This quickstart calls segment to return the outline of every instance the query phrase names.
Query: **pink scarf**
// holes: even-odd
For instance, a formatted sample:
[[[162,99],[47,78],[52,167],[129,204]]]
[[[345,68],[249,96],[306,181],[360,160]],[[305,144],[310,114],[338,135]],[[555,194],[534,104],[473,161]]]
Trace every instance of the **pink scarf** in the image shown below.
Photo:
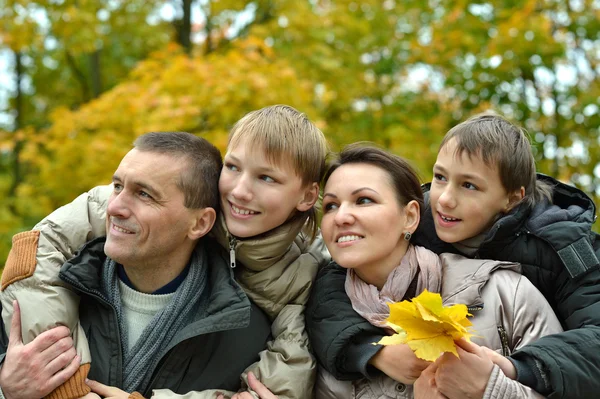
[[[408,249],[401,262],[390,274],[380,292],[375,286],[365,282],[357,276],[353,269],[348,269],[345,284],[345,290],[351,301],[355,311],[372,324],[379,327],[386,327],[385,320],[389,315],[388,302],[398,302],[403,299],[418,269],[420,269],[417,283],[416,296],[426,289],[432,292],[440,292],[441,286],[442,267],[438,255],[431,251],[419,246],[409,245]]]

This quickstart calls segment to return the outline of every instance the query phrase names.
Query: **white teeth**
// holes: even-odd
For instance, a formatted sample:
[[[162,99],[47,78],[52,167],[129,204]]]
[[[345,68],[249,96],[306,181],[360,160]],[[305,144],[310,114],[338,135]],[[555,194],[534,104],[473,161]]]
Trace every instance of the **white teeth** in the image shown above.
[[[256,214],[256,212],[249,210],[237,208],[236,206],[232,205],[231,206],[235,213],[242,215],[251,215]]]
[[[456,218],[444,217],[446,216],[441,216],[441,217],[444,221],[448,221],[450,222],[460,220]]]
[[[116,231],[124,233],[132,233],[131,231],[121,228],[115,225],[113,225],[113,227]]]
[[[354,241],[362,239],[362,237],[355,235],[346,235],[348,236],[343,236],[338,239],[337,242],[340,243],[345,242]]]

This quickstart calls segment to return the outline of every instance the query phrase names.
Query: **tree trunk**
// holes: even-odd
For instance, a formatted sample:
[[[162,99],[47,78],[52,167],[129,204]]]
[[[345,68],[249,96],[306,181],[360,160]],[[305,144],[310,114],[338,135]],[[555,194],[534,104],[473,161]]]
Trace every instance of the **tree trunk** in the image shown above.
[[[16,87],[15,108],[16,113],[14,123],[14,131],[17,132],[22,127],[23,119],[23,107],[24,109],[23,95],[21,87],[21,83],[23,75],[22,55],[19,51],[15,51],[15,83]],[[16,191],[22,180],[20,158],[20,153],[23,147],[24,142],[15,136],[15,144],[13,152],[13,160],[12,164],[13,176],[13,180],[8,193],[8,197],[13,197],[16,193]]]
[[[90,69],[91,80],[92,86],[92,97],[97,98],[102,92],[101,66],[100,63],[100,50],[98,49],[89,55]]]

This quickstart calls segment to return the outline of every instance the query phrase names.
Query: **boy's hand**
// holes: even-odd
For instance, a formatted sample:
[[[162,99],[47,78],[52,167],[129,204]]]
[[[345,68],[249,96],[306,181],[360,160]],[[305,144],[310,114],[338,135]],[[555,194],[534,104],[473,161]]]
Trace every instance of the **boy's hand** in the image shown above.
[[[478,399],[482,398],[494,365],[483,348],[463,338],[456,342],[459,358],[450,353],[445,353],[434,363],[438,366],[435,375],[435,383],[440,392],[447,397],[453,399],[469,398],[470,399]]]
[[[278,399],[278,397],[271,392],[267,387],[258,380],[252,372],[248,372],[248,382],[249,388],[255,392],[259,397],[261,399]],[[247,392],[241,392],[233,395],[231,399],[253,399],[254,397],[251,393]],[[217,399],[224,399],[224,395],[219,395]]]
[[[12,319],[8,345],[5,359],[0,371],[0,384],[6,399],[30,398],[35,397],[40,398],[47,395],[70,378],[78,369],[80,365],[80,359],[74,348],[69,329],[63,326],[56,327],[41,334],[25,346],[21,337],[21,318],[19,304],[15,299],[13,303],[14,312]]]
[[[391,378],[397,381],[407,384],[412,384],[431,363],[427,361],[417,358],[411,348],[405,344],[389,345],[383,347],[370,361],[370,363]]]
[[[91,388],[93,392],[97,394],[101,397],[107,399],[129,399],[130,394],[116,387],[108,386],[93,380],[86,380],[86,384]]]

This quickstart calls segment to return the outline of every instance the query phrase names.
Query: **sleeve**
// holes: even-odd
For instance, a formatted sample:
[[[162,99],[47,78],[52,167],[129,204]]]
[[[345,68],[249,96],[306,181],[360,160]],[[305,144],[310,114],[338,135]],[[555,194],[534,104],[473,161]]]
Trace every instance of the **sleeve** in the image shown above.
[[[532,389],[517,382],[505,376],[497,365],[495,364],[487,384],[484,394],[483,399],[525,399],[544,398],[544,397]]]
[[[310,351],[308,337],[305,329],[304,306],[296,304],[287,304],[272,323],[271,330],[273,338],[267,345],[267,349],[259,354],[260,360],[249,367],[243,374],[244,386],[247,387],[247,372],[252,371],[261,382],[267,387],[280,399],[306,398],[307,392],[312,392],[316,376],[316,362]]]
[[[510,357],[518,371],[518,380],[545,395],[568,398],[596,398],[595,392],[600,392],[600,353],[597,346],[600,341],[600,268],[596,267],[580,277],[572,278],[564,267],[554,279],[554,301],[558,315],[564,322],[564,326],[568,331],[558,334],[548,335],[522,348]],[[600,246],[598,240],[594,246]]]
[[[319,270],[307,306],[306,320],[308,333],[314,352],[322,366],[336,378],[342,380],[353,380],[364,377],[371,377],[374,368],[368,364],[369,360],[380,350],[381,346],[372,344],[381,339],[385,334],[383,330],[373,326],[353,310],[350,300],[346,294],[344,286],[346,270],[333,262]]]
[[[82,364],[74,376],[47,397],[54,399],[69,399],[81,397],[88,393],[89,389],[84,382],[89,371],[91,358],[86,337],[80,324],[78,311],[79,297],[65,284],[59,278],[60,268],[65,261],[73,256],[79,247],[92,238],[105,235],[105,218],[106,202],[112,190],[112,186],[101,186],[93,189],[77,198],[72,202],[56,210],[35,226],[33,230],[15,235],[13,239],[13,245],[2,273],[0,299],[3,311],[2,316],[6,333],[9,334],[13,308],[13,300],[17,300],[21,308],[23,342],[27,344],[44,331],[60,325],[65,325],[70,329],[77,352],[82,357]]]

